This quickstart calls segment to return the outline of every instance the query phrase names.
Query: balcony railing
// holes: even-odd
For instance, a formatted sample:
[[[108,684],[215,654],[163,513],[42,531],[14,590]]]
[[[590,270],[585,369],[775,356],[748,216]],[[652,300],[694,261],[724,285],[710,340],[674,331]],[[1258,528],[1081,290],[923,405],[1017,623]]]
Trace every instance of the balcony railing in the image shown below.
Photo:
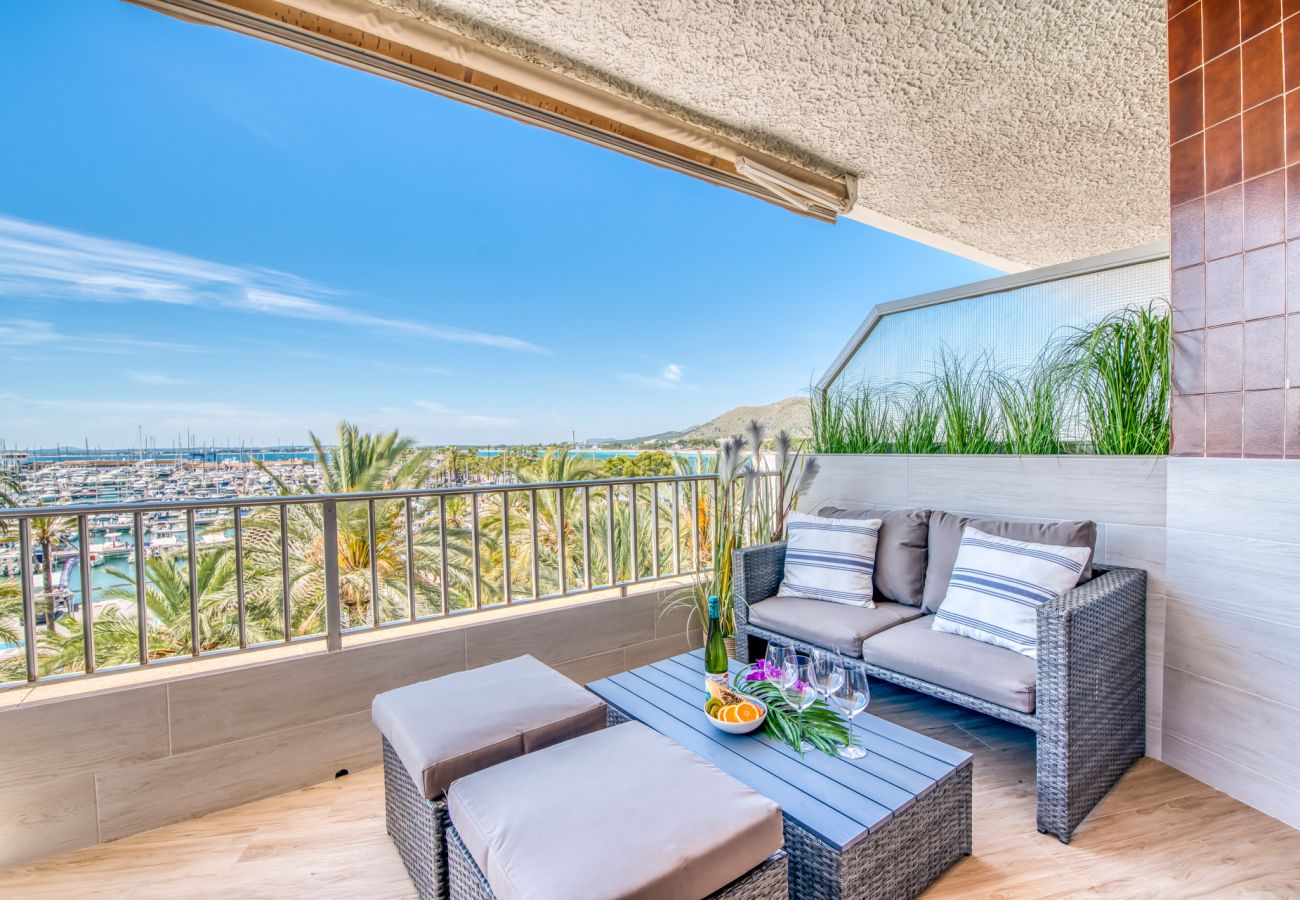
[[[0,688],[290,643],[323,640],[328,651],[342,649],[344,635],[698,574],[711,566],[711,525],[718,495],[715,475],[703,475],[470,486],[417,490],[0,509],[0,548],[9,548],[10,577],[0,579],[0,645],[9,649],[0,662]],[[126,567],[107,569],[111,583],[96,585],[94,565],[98,555],[125,557]],[[66,560],[61,584],[55,584],[59,559]],[[42,573],[32,571],[39,550]]]

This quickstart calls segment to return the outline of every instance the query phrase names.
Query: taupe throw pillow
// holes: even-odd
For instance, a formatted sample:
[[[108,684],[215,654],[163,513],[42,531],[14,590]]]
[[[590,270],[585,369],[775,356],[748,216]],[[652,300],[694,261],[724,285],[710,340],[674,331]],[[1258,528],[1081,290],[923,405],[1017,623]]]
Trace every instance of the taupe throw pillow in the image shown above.
[[[827,505],[818,511],[817,516],[830,518],[880,519],[882,524],[877,543],[874,579],[876,592],[884,598],[915,607],[922,606],[927,562],[928,527],[931,511],[927,509],[889,509],[881,508],[847,509]]]
[[[1055,523],[1027,522],[968,517],[937,510],[932,513],[929,523],[929,549],[922,606],[925,613],[936,613],[946,596],[964,531],[967,525],[987,534],[1020,541],[1064,547],[1087,547],[1090,552],[1079,580],[1079,584],[1092,578],[1092,561],[1096,540],[1096,524],[1090,521],[1059,522]]]

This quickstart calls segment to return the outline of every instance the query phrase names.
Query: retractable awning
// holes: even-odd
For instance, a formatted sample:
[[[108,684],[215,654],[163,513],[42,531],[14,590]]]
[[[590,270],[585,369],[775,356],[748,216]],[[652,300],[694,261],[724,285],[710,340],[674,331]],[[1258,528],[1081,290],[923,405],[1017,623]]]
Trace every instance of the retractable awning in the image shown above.
[[[855,182],[850,176],[828,177],[600,89],[367,0],[128,0],[189,21],[218,25],[300,50],[556,131],[777,204],[800,214],[832,222],[855,204]]]

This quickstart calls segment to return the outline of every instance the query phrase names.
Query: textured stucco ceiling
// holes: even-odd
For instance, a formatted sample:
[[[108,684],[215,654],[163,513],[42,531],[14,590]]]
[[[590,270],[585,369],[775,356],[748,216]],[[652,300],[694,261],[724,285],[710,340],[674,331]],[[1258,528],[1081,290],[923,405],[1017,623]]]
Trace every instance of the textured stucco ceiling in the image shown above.
[[[1150,0],[638,0],[371,0],[585,81],[831,174],[851,173],[860,177],[856,217],[985,259],[1040,266],[1168,238],[1168,177],[1164,3]]]

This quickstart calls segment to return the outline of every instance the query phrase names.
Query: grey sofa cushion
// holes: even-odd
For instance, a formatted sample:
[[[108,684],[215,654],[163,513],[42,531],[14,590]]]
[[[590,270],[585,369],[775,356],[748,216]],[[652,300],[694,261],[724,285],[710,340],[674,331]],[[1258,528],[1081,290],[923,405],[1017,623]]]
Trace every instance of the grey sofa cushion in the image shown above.
[[[455,778],[606,726],[606,707],[599,698],[529,655],[402,687],[377,695],[372,702],[372,722],[389,741],[425,798],[440,798]]]
[[[933,616],[928,615],[873,636],[864,642],[861,655],[866,662],[1020,712],[1033,713],[1035,708],[1036,661],[1019,653],[962,636],[932,630]]]
[[[710,895],[763,862],[783,845],[782,816],[778,805],[691,752],[638,722],[629,722],[512,760],[454,782],[448,793],[449,817],[499,900],[571,900],[578,897],[661,898],[696,898]]]
[[[749,621],[755,626],[813,644],[836,649],[845,655],[856,657],[860,655],[862,642],[872,635],[921,615],[920,609],[884,600],[869,609],[807,598],[779,595],[749,606]]]
[[[891,509],[870,507],[857,509],[847,509],[835,506],[826,506],[818,511],[817,516],[829,518],[851,518],[880,519],[882,523],[877,543],[874,575],[876,591],[883,598],[916,607],[922,606],[927,562],[930,509]]]
[[[926,614],[935,613],[945,598],[965,527],[970,525],[987,534],[1023,541],[1056,546],[1083,547],[1095,552],[1096,538],[1096,524],[1090,521],[1056,522],[1022,522],[997,519],[968,517],[937,510],[929,518],[929,550],[922,607]],[[1083,583],[1092,577],[1091,554],[1078,581]]]

